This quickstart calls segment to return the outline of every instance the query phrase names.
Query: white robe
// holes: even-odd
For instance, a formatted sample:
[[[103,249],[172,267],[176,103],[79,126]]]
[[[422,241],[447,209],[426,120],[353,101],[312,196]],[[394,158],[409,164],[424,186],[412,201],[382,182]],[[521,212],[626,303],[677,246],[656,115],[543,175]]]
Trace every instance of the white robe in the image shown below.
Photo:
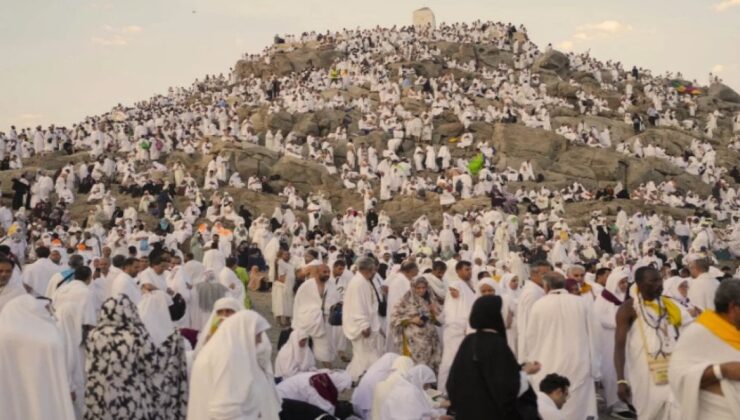
[[[293,312],[293,307],[294,295],[293,290],[295,282],[295,268],[288,262],[279,259],[277,262],[276,277],[276,281],[271,282],[273,285],[271,293],[272,303],[273,316],[292,316]],[[284,282],[277,281],[277,278],[285,276]]]
[[[424,385],[428,383],[432,383],[436,381],[435,375],[431,369],[424,365],[417,365],[402,375],[401,377],[393,386],[382,404],[380,412],[380,420],[430,420],[437,419],[442,413],[443,415],[445,410],[435,409],[431,400],[424,390]]]
[[[225,266],[225,256],[220,250],[216,249],[210,249],[204,252],[203,259],[203,264],[206,269],[211,269],[214,273],[219,274]]]
[[[366,372],[360,380],[352,395],[351,402],[355,412],[361,419],[366,420],[370,418],[373,398],[376,385],[384,380],[390,375],[393,370],[392,366],[399,355],[395,353],[386,353],[368,368]]]
[[[628,332],[625,355],[625,379],[630,383],[632,394],[632,402],[637,412],[638,418],[661,420],[673,420],[671,415],[675,408],[669,385],[655,385],[650,374],[645,352],[645,344],[641,336],[639,323],[644,323],[639,315],[642,311],[636,307],[640,304],[635,300],[635,309],[638,315]],[[643,324],[648,349],[652,354],[656,353],[662,342],[664,351],[671,353],[676,345],[674,339],[659,341],[652,328]],[[652,311],[646,308],[645,313],[652,318],[651,324],[657,324],[657,318]],[[664,316],[662,324],[668,324]],[[673,327],[666,327],[670,330]]]
[[[94,297],[88,286],[78,280],[73,280],[59,288],[55,294],[53,305],[60,330],[64,338],[67,367],[70,379],[70,390],[80,396],[84,395],[85,375],[85,368],[83,338],[83,325],[96,326],[96,309],[94,305]],[[77,411],[81,413],[81,407],[85,404],[81,397],[74,402]]]
[[[70,394],[69,379],[65,361],[64,338],[49,312],[44,308],[45,303],[29,295],[24,295],[14,299],[5,306],[0,314],[0,398],[3,419],[44,420],[74,420],[75,416]],[[30,390],[27,392],[19,392],[19,390]]]
[[[537,401],[538,413],[542,420],[567,420],[560,409],[558,409],[554,402],[548,395],[538,391],[536,393],[537,397]]]
[[[708,273],[703,273],[696,278],[689,281],[689,290],[687,296],[692,304],[703,310],[715,310],[714,299],[716,291],[720,284],[716,279]]]
[[[139,287],[145,284],[151,285],[162,291],[166,291],[168,287],[167,283],[164,276],[155,272],[152,267],[148,267],[148,268],[139,273],[137,277]]]
[[[138,305],[138,310],[141,320],[149,334],[151,339],[155,346],[159,346],[171,335],[176,331],[174,324],[171,319],[169,312],[168,296],[165,291],[158,290],[154,290],[143,295],[141,300]]]
[[[392,371],[386,379],[380,382],[375,386],[374,391],[370,416],[370,420],[380,420],[381,418],[383,405],[396,383],[401,380],[404,373],[405,373],[414,366],[413,360],[411,358],[404,356],[400,356],[393,362]]]
[[[350,281],[345,292],[342,321],[342,328],[346,337],[353,343],[353,357],[346,369],[352,376],[354,382],[381,356],[381,321],[378,311],[378,301],[373,284],[358,272]],[[361,332],[370,328],[370,336],[364,337]]]
[[[246,291],[244,285],[241,280],[237,277],[235,273],[232,269],[228,267],[223,267],[219,275],[219,282],[229,290],[229,295],[240,302],[244,302],[246,295]]]
[[[279,351],[275,360],[275,367],[274,371],[276,377],[285,379],[299,373],[315,370],[316,367],[314,355],[307,342],[304,347],[300,347],[300,341],[309,337],[303,330],[293,330],[288,340]]]
[[[440,363],[437,389],[441,391],[446,390],[446,383],[452,363],[460,345],[468,332],[471,331],[468,321],[471,309],[475,299],[474,291],[462,280],[457,280],[449,285],[448,290],[443,309],[444,320],[442,337],[443,345],[442,358]],[[449,290],[451,289],[457,290],[459,294],[457,298],[453,298]]]
[[[301,284],[296,293],[293,310],[293,317],[291,321],[291,325],[294,330],[302,330],[313,339],[314,347],[314,353],[317,360],[324,362],[332,362],[334,358],[334,350],[328,333],[329,325],[325,315],[332,303],[331,283],[327,281],[324,285],[324,295],[322,296],[319,291],[317,279],[309,278]]]
[[[64,269],[47,258],[40,258],[34,262],[25,266],[22,273],[22,282],[30,287],[40,296],[44,296],[48,287],[49,281],[53,275],[60,272]]]
[[[120,294],[125,294],[136,306],[141,300],[141,292],[134,278],[122,271],[113,281],[111,287],[111,297],[117,296]]]
[[[705,369],[712,364],[720,364],[728,362],[736,362],[740,360],[740,350],[734,348],[700,323],[692,323],[683,333],[677,343],[672,356],[669,372],[670,386],[680,406],[681,419],[686,420],[700,419],[729,420],[740,418],[740,382],[723,379],[720,383],[723,396],[716,395],[700,389],[701,378]]]
[[[596,320],[596,331],[599,343],[601,371],[601,381],[604,391],[607,407],[619,402],[617,394],[617,379],[616,370],[614,366],[614,348],[616,324],[616,314],[619,307],[599,294],[596,299],[593,307]],[[620,300],[624,301],[624,294],[617,290],[618,282],[629,275],[625,270],[615,269],[608,277],[606,284],[606,289]]]
[[[527,352],[527,343],[525,339],[531,309],[536,301],[545,296],[544,289],[529,279],[523,286],[521,294],[518,299],[515,316],[517,335],[517,352],[518,358],[521,363],[525,362],[524,356]]]
[[[242,420],[262,419],[267,420],[278,420],[282,402],[276,392],[270,366],[264,367],[258,352],[260,348],[256,343],[255,337],[260,333],[262,342],[269,340],[264,333],[269,327],[269,323],[254,311],[244,310],[231,316],[220,325],[219,330],[203,348],[194,363],[190,384],[187,420],[219,419]]]
[[[547,373],[555,372],[570,379],[570,397],[562,409],[564,417],[568,419],[584,419],[588,416],[597,416],[596,397],[594,379],[599,376],[598,360],[592,324],[592,317],[581,297],[568,294],[563,288],[551,292],[534,303],[529,315],[527,327],[524,334],[527,347],[522,360],[541,362],[542,368],[539,373],[532,376],[532,382],[536,388]]]

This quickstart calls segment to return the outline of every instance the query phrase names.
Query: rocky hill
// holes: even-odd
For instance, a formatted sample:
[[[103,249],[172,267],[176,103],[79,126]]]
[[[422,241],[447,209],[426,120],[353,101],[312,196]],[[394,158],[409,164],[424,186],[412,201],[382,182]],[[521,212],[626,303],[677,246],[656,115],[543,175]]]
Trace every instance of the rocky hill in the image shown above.
[[[475,119],[465,126],[456,112],[448,108],[433,117],[432,146],[450,145],[465,133],[473,133],[475,144],[482,142],[494,147],[496,152],[491,163],[498,169],[518,168],[522,161],[530,159],[536,173],[543,176],[542,182],[509,182],[508,190],[540,188],[562,189],[577,181],[592,190],[620,183],[631,190],[652,180],[655,184],[673,179],[680,192],[692,191],[704,197],[711,193],[712,185],[666,160],[655,157],[637,158],[618,152],[614,147],[621,142],[631,143],[636,140],[662,148],[669,156],[680,156],[695,139],[711,144],[717,153],[716,164],[728,170],[740,163],[740,152],[729,147],[733,139],[731,119],[740,109],[740,95],[727,86],[715,84],[704,89],[704,93],[696,98],[696,114],[691,118],[685,106],[674,106],[677,120],[694,119],[698,128],[689,130],[675,127],[650,127],[637,135],[618,110],[627,83],[623,76],[614,81],[614,73],[605,65],[599,82],[594,74],[574,68],[571,56],[553,50],[546,52],[536,51],[526,71],[544,84],[547,95],[562,102],[546,105],[552,127],[551,131],[526,126],[519,121],[515,123]],[[270,215],[275,206],[286,201],[278,194],[289,182],[304,196],[321,191],[330,201],[336,214],[349,207],[362,208],[362,198],[356,191],[345,189],[339,176],[329,174],[325,166],[314,161],[281,154],[264,147],[267,132],[293,133],[295,143],[304,143],[309,135],[322,140],[341,126],[347,127],[348,136],[355,147],[371,145],[381,152],[393,136],[387,131],[375,130],[365,135],[357,126],[364,113],[349,105],[304,112],[271,109],[269,101],[244,103],[233,93],[227,102],[242,126],[247,125],[260,140],[256,143],[224,143],[219,136],[206,137],[213,145],[211,153],[224,153],[243,179],[255,174],[267,178],[270,192],[262,193],[228,187],[223,187],[240,203],[244,203],[258,214]],[[371,60],[384,64],[389,80],[401,80],[407,77],[412,84],[419,77],[441,81],[451,78],[463,87],[479,82],[489,89],[498,89],[485,73],[516,68],[520,56],[494,42],[455,42],[431,39],[417,41],[439,53],[419,61],[385,60],[383,53],[375,52]],[[271,48],[267,59],[243,59],[236,63],[229,87],[233,89],[282,77],[294,78],[318,71],[328,74],[337,62],[347,59],[351,52],[337,48],[338,41],[325,39],[276,45]],[[477,197],[458,201],[449,208],[443,208],[436,193],[428,192],[424,198],[397,194],[390,200],[379,203],[379,207],[390,215],[395,227],[404,227],[424,213],[437,225],[441,222],[442,212],[489,207],[488,197]],[[566,204],[566,216],[572,225],[583,225],[587,214],[596,208],[613,215],[618,205],[633,211],[651,208],[668,214],[687,215],[689,210],[647,204],[637,201],[617,200],[607,204],[590,201]],[[70,162],[79,163],[88,160],[88,153],[81,152],[68,156],[34,157],[24,162],[24,168],[0,172],[0,181],[7,192],[11,178],[38,170],[55,171]],[[610,129],[613,147],[597,148],[576,144],[555,132],[561,126],[576,127],[581,122],[598,130]],[[380,93],[368,82],[322,88],[317,93],[327,100],[341,94],[346,104],[362,97],[369,97],[373,111],[381,104]],[[175,150],[159,160],[168,167],[182,161],[201,186],[210,155],[189,155]],[[635,97],[630,112],[645,116],[651,104],[641,79],[631,81]],[[431,111],[429,103],[409,96],[405,88],[397,105],[416,116]],[[605,101],[606,106],[600,112],[583,115],[578,108],[579,94],[585,94]],[[501,98],[469,94],[465,99],[481,110],[503,106]],[[335,165],[339,169],[346,161],[347,139],[333,142]],[[713,136],[709,138],[701,130],[710,113],[722,113]],[[396,154],[412,161],[416,141],[404,138]],[[205,106],[212,105],[210,97],[191,90],[187,104]],[[73,206],[73,215],[81,218],[90,208],[82,194]],[[450,147],[453,158],[469,159],[475,150]],[[136,205],[137,200],[118,193],[114,185],[113,190],[119,206]],[[669,90],[670,78],[652,77],[649,84]],[[527,42],[522,32],[515,34],[515,41]],[[177,197],[177,204],[184,207],[188,202],[184,197]],[[162,177],[172,180],[172,173],[161,173]],[[725,174],[723,178],[735,186],[734,180]],[[396,46],[387,55],[394,55],[401,47]],[[304,144],[302,152],[306,157],[308,147]],[[331,220],[331,215],[324,215],[324,222]],[[434,174],[423,173],[433,179]]]

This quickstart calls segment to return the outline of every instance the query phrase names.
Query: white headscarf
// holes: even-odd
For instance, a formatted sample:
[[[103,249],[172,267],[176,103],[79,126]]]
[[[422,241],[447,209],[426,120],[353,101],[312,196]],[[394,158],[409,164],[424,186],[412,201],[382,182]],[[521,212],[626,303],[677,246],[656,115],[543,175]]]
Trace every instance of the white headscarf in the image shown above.
[[[375,387],[372,404],[371,420],[376,420],[380,419],[381,409],[383,403],[396,383],[401,379],[402,375],[414,366],[414,362],[411,358],[404,356],[400,356],[392,363],[393,370],[389,376],[384,380],[378,383]]]
[[[403,374],[403,378],[412,384],[416,386],[421,389],[423,389],[424,385],[437,383],[436,376],[431,368],[427,366],[422,364],[413,367]]]
[[[191,260],[182,265],[181,270],[183,270],[191,280],[193,286],[205,280],[204,275],[205,268],[201,262],[195,260]]]
[[[308,338],[308,334],[302,330],[298,329],[294,329],[285,345],[281,348],[275,360],[275,376],[285,379],[298,373],[314,370],[316,366],[315,359],[312,351],[307,344],[303,347],[300,346],[300,341]]]
[[[375,387],[379,382],[384,380],[389,376],[393,369],[393,364],[400,356],[395,353],[386,353],[371,365],[362,377],[359,382],[353,393],[351,401],[355,410],[358,414],[362,414],[363,411],[371,409]]]
[[[43,418],[52,418],[62,420],[71,420],[75,418],[70,392],[63,337],[52,316],[44,306],[48,301],[39,300],[26,293],[9,301],[0,315],[0,364],[2,371],[0,378],[0,405],[3,418],[16,419]],[[33,390],[33,393],[17,392],[22,389]]]
[[[143,294],[138,306],[138,310],[141,320],[149,334],[155,346],[159,346],[172,334],[176,331],[175,327],[170,315],[168,301],[169,297],[166,292],[159,290],[156,290]]]
[[[343,370],[335,370],[328,372],[329,376],[339,393],[343,392],[345,390],[350,388],[352,384],[352,377],[347,371]]]
[[[669,278],[664,281],[664,290],[663,295],[667,296],[671,298],[684,305],[688,305],[688,298],[683,296],[679,290],[680,285],[685,282],[689,282],[689,278],[683,278],[679,276],[675,276]],[[688,283],[688,284],[690,288],[690,283]]]
[[[431,401],[425,392],[423,387],[427,384],[436,382],[436,377],[432,369],[425,365],[419,365],[413,367],[406,372],[393,387],[382,405],[379,420],[393,420],[401,418],[406,419],[419,419],[436,418],[438,414],[435,411]]]
[[[512,301],[516,302],[521,294],[522,290],[522,278],[516,274],[512,273],[507,273],[503,275],[501,282],[506,295],[508,295]],[[516,276],[518,280],[518,285],[517,289],[512,289],[510,285],[511,281]]]
[[[627,278],[629,281],[629,273],[624,269],[616,269],[611,272],[608,277],[605,285],[605,289],[611,293],[621,301],[624,301],[626,293],[621,291],[618,286],[620,280]]]
[[[275,389],[274,380],[270,372],[265,371],[259,360],[256,336],[261,335],[263,343],[267,338],[263,333],[270,328],[269,323],[259,314],[250,310],[242,310],[225,320],[195,361],[192,374],[187,418],[192,419],[223,418],[248,419],[278,419],[281,408],[281,401]]]
[[[205,324],[200,329],[198,333],[197,342],[196,346],[194,350],[194,354],[197,355],[206,343],[208,335],[210,334],[212,326],[218,316],[217,311],[225,309],[230,309],[235,312],[239,312],[240,310],[245,309],[243,303],[232,297],[223,297],[216,301],[209,317]]]
[[[461,280],[457,280],[448,286],[448,295],[445,300],[443,309],[445,318],[445,324],[450,325],[448,324],[458,323],[467,325],[470,311],[475,300],[475,294],[467,284]],[[459,292],[458,298],[452,298],[449,289],[453,289]]]
[[[485,278],[480,280],[476,286],[476,290],[475,297],[477,298],[482,296],[481,292],[481,288],[484,284],[490,287],[494,290],[495,295],[501,296],[502,294],[500,285],[498,284],[490,278]]]

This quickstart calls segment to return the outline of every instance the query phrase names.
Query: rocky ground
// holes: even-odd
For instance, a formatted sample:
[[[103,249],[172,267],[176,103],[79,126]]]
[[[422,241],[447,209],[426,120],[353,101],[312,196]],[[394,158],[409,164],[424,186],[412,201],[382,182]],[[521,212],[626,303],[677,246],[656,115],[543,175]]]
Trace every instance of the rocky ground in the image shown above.
[[[523,160],[532,160],[535,172],[545,175],[542,184],[524,183],[525,187],[563,188],[576,180],[588,188],[598,188],[621,182],[630,189],[649,181],[675,180],[680,191],[693,191],[705,196],[711,192],[710,185],[663,160],[656,158],[637,159],[617,152],[613,149],[598,149],[570,144],[566,139],[552,132],[516,124],[473,122],[469,130],[475,134],[475,142],[484,141],[496,148],[496,168],[518,167]],[[254,213],[270,215],[276,205],[286,200],[276,194],[289,182],[303,195],[320,191],[329,198],[335,212],[343,212],[348,206],[361,207],[361,197],[355,192],[344,189],[338,176],[329,175],[324,167],[311,161],[282,156],[263,147],[265,133],[269,130],[293,131],[300,136],[325,136],[349,119],[348,133],[355,146],[372,145],[383,151],[390,135],[376,131],[363,137],[356,127],[361,113],[354,110],[326,110],[297,114],[282,112],[268,114],[267,107],[240,107],[240,120],[248,119],[260,137],[260,144],[223,145],[219,139],[212,139],[214,152],[222,151],[230,156],[232,167],[239,171],[243,180],[254,173],[271,178],[269,185],[274,193],[259,194],[243,189],[224,188],[240,203],[245,203]],[[563,107],[549,108],[553,130],[563,124],[574,126],[582,120],[599,128],[610,127],[613,144],[639,137],[644,145],[650,143],[664,148],[669,155],[679,155],[696,138],[710,142],[717,151],[717,164],[728,169],[740,164],[740,153],[727,148],[731,132],[729,118],[720,119],[719,132],[710,140],[700,134],[672,128],[652,128],[638,135],[615,113],[598,116],[579,116],[575,110]],[[552,50],[540,56],[532,68],[547,86],[548,93],[575,102],[576,88],[564,81],[574,79],[587,92],[608,100],[610,107],[616,108],[620,94],[610,91],[602,91],[592,75],[570,69],[567,56]],[[510,52],[497,50],[494,46],[436,42],[443,56],[428,61],[390,64],[396,71],[400,65],[413,68],[418,75],[428,77],[451,73],[457,77],[471,78],[477,74],[446,68],[444,60],[450,57],[464,63],[474,58],[482,68],[514,63]],[[342,53],[329,48],[310,44],[289,52],[275,51],[271,63],[239,61],[235,68],[239,77],[282,75],[305,69],[310,65],[327,69]],[[406,226],[424,213],[438,226],[443,210],[435,193],[429,193],[425,200],[409,196],[396,196],[378,207],[390,214],[394,228]],[[609,204],[590,202],[566,205],[566,218],[570,226],[583,226],[590,211],[600,209],[608,215],[615,215],[616,206],[626,207],[628,212],[651,209],[676,216],[689,214],[685,210],[648,206],[639,202],[616,201]],[[0,172],[0,182],[7,194],[13,177],[42,170],[55,172],[69,162],[77,163],[89,160],[86,152],[68,156],[36,156],[27,161],[23,169]],[[699,120],[716,109],[729,116],[740,110],[740,96],[727,86],[717,84],[710,87],[706,94],[697,98]],[[463,126],[453,112],[447,111],[435,118],[432,144],[441,145],[465,132]],[[163,160],[168,167],[178,160],[201,182],[210,157],[197,154],[192,158],[181,152],[173,152]],[[341,92],[347,101],[365,94],[377,104],[378,94],[369,90],[369,86],[353,86]],[[485,197],[455,202],[451,209],[456,211],[489,205]],[[87,215],[89,206],[84,195],[79,195],[72,208],[73,217]],[[337,168],[345,162],[346,142],[338,142],[334,147]],[[404,97],[401,102],[405,108],[413,112],[425,110],[426,104]],[[640,102],[636,110],[644,114],[648,107],[639,82],[634,87]],[[416,144],[408,139],[402,145],[399,155],[411,158]],[[120,207],[137,202],[113,189]],[[460,156],[471,157],[471,150],[460,150],[452,145],[453,158]],[[495,101],[476,97],[479,106],[484,108]],[[322,94],[326,97],[335,96],[337,89],[326,89]],[[510,183],[508,188],[512,193],[521,183]],[[604,71],[604,80],[609,82],[611,75]],[[328,223],[333,215],[325,215],[323,221]],[[172,173],[161,173],[162,178],[172,177]]]

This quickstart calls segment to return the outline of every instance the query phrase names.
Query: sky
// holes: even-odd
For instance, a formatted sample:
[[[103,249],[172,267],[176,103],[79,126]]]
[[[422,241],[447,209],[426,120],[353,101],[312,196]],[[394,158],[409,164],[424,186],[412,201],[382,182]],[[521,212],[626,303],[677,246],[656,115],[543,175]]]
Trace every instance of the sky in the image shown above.
[[[706,83],[711,70],[736,90],[740,90],[740,0],[575,0],[569,1],[547,0],[454,0],[371,0],[64,0],[0,0],[0,131],[7,131],[12,124],[18,127],[54,124],[68,126],[90,115],[103,113],[119,103],[128,105],[166,91],[169,86],[189,86],[196,78],[228,71],[244,52],[256,53],[271,43],[274,35],[303,31],[410,24],[412,10],[425,6],[432,8],[438,22],[469,22],[477,19],[510,22],[526,26],[532,40],[542,47],[551,42],[557,50],[587,51],[600,60],[619,60],[627,67],[637,65],[661,73],[668,70],[683,72],[685,77]]]

